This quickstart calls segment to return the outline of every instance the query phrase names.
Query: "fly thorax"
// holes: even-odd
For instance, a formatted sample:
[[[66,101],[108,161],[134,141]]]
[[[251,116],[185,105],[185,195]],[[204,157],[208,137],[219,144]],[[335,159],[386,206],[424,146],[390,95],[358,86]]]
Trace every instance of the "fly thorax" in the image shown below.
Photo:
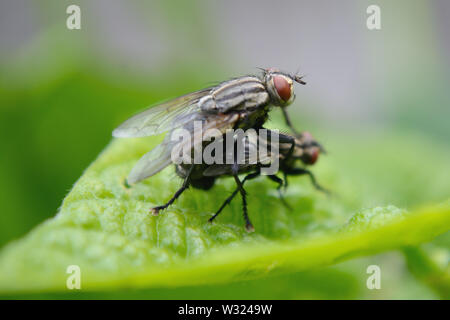
[[[216,103],[212,95],[208,95],[201,98],[198,103],[199,106],[203,112],[213,112],[218,110]]]
[[[243,77],[224,82],[211,91],[210,95],[204,97],[198,102],[203,111],[214,111],[222,113],[226,113],[236,111],[244,111],[253,108],[259,108],[269,103],[270,98],[266,88],[259,78],[251,76]]]

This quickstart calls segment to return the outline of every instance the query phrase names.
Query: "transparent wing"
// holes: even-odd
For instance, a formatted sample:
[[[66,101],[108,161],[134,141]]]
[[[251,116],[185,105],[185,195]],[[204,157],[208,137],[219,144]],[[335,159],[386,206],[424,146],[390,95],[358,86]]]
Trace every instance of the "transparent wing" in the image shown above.
[[[208,167],[203,173],[204,176],[212,176],[231,175],[232,173],[232,165],[230,164],[213,164],[209,166]],[[250,167],[251,168],[255,166],[254,165],[248,164],[241,164],[243,165],[239,165],[239,173],[243,173],[248,171]]]
[[[141,157],[137,164],[134,166],[127,179],[128,184],[134,184],[151,176],[157,173],[165,168],[171,164],[170,150],[170,146],[168,146],[163,142],[147,153]]]
[[[262,165],[267,165],[274,161],[274,157],[279,157],[278,145],[276,143],[272,143],[269,148],[267,140],[260,137],[250,136],[244,136],[244,143],[244,151],[241,159],[239,154],[237,154],[239,173],[244,173]],[[205,169],[203,173],[204,176],[213,176],[228,175],[232,174],[232,164],[212,164]],[[237,139],[234,144],[238,143]],[[264,148],[265,152],[261,149]]]
[[[149,136],[162,133],[181,126],[190,121],[195,117],[195,113],[199,111],[198,101],[211,91],[212,87],[182,96],[156,106],[148,109],[134,116],[127,120],[112,132],[114,137],[140,137]]]
[[[172,149],[176,147],[180,150],[190,149],[195,145],[191,142],[199,141],[201,144],[206,137],[211,138],[216,137],[224,133],[226,129],[233,127],[234,123],[238,120],[239,116],[235,114],[231,115],[216,115],[208,119],[203,119],[203,129],[199,132],[194,130],[194,126],[189,126],[186,128],[179,128],[173,130],[167,134],[163,142],[150,151],[141,158],[132,170],[127,179],[128,183],[133,184],[152,176],[171,164],[172,162]],[[175,130],[179,131],[185,129],[191,138],[182,141],[176,140],[172,140],[172,134]],[[218,129],[210,132],[208,129]]]
[[[254,139],[254,137],[244,136],[240,138],[238,136],[234,136],[235,142],[235,146],[238,142],[237,139],[241,139],[240,143],[243,143],[244,151],[242,155],[237,154],[235,155],[238,159],[239,163],[238,168],[240,173],[246,172],[250,169],[255,166],[257,162],[258,156],[257,140]],[[232,174],[232,164],[228,163],[222,164],[211,164],[204,170],[203,175],[206,176],[213,176],[228,175]],[[239,153],[239,149],[237,149],[238,154]],[[224,153],[228,151],[225,149]],[[237,150],[233,150],[234,153]],[[235,156],[231,155],[233,158]]]

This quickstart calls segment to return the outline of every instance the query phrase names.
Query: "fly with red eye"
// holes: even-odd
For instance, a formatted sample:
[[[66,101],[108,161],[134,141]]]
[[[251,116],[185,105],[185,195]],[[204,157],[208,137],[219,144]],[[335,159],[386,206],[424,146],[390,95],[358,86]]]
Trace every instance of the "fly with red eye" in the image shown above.
[[[245,76],[225,81],[215,86],[190,93],[148,109],[130,118],[113,131],[113,137],[126,138],[150,136],[167,132],[166,139],[159,145],[143,156],[129,174],[127,181],[130,185],[137,183],[157,173],[172,163],[171,157],[173,145],[170,140],[171,134],[176,130],[181,128],[189,131],[192,137],[198,133],[194,131],[193,121],[201,122],[204,130],[216,128],[219,135],[229,129],[235,129],[240,128],[244,130],[251,128],[261,129],[268,118],[268,114],[273,107],[281,107],[286,123],[294,134],[298,134],[291,122],[285,108],[295,100],[293,83],[306,84],[300,76],[289,74],[274,68],[269,69],[262,69],[262,76]],[[218,137],[209,137],[209,141],[214,139]],[[294,149],[294,141],[292,140],[291,145]],[[206,143],[202,139],[199,143]]]
[[[273,107],[280,107],[288,126],[297,135],[287,113],[286,108],[295,100],[294,87],[294,82],[304,85],[302,77],[282,72],[277,69],[263,69],[262,76],[245,76],[222,82],[217,85],[184,95],[148,109],[130,118],[113,131],[113,136],[120,138],[143,137],[168,132],[164,141],[142,157],[131,171],[126,181],[129,187],[156,174],[174,162],[172,158],[172,151],[175,146],[180,149],[194,151],[199,145],[205,148],[214,140],[221,137],[228,129],[261,129],[268,118],[268,114]],[[183,191],[193,184],[195,179],[191,176],[197,165],[191,164],[188,169],[182,186],[165,205],[152,208],[152,213],[156,214],[174,202]],[[284,141],[288,146],[285,158],[291,160],[296,147],[296,140],[293,136],[285,135]],[[173,143],[171,136],[181,128],[190,135],[191,139],[182,140],[187,144]],[[239,187],[244,203],[245,195],[239,175],[239,167],[234,165],[232,175]],[[317,159],[318,153],[312,153],[305,162],[314,163]],[[200,123],[203,131],[198,133],[194,123]],[[246,210],[243,217],[249,222]],[[208,129],[216,129],[212,136]]]
[[[287,187],[288,181],[288,176],[292,176],[307,175],[316,189],[328,194],[329,192],[317,183],[314,175],[307,167],[313,165],[318,159],[322,147],[313,137],[309,132],[303,132],[296,136],[291,136],[284,133],[279,135],[280,141],[288,141],[291,139],[295,139],[295,147],[293,152],[290,152],[290,147],[289,143],[279,143],[276,148],[279,162],[279,170],[283,175],[283,179],[279,178],[276,174],[266,175],[269,179],[278,184],[277,189],[281,201],[286,207],[290,208],[289,204],[285,200],[281,191],[282,186]],[[189,185],[196,189],[207,190],[211,189],[219,178],[233,175],[233,165],[227,164],[196,165],[193,169],[188,165],[180,164],[176,166],[176,172],[178,176],[184,179],[190,176]],[[260,176],[262,167],[269,165],[265,160],[270,159],[272,155],[268,154],[266,157],[253,164],[249,164],[249,159],[245,158],[243,164],[237,165],[238,174],[246,174],[242,181],[237,182],[237,187],[216,212],[209,220],[209,223],[213,221],[243,188],[245,183]],[[243,210],[246,230],[250,232],[255,231],[247,212],[246,192],[244,190],[243,195]],[[173,203],[173,198],[164,205],[157,207],[153,213],[158,213],[160,209],[165,209]],[[249,155],[251,146],[255,147],[256,141],[251,142],[246,147],[244,154]],[[187,188],[183,187],[174,195],[177,197]],[[272,130],[268,130],[268,137],[272,135]],[[263,142],[270,143],[270,138]]]

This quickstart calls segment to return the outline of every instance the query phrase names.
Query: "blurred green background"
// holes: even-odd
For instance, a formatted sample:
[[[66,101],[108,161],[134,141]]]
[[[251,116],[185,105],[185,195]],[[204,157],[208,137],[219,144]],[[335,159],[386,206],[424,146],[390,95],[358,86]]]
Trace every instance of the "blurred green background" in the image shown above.
[[[448,152],[450,133],[450,93],[448,89],[450,62],[449,18],[450,4],[446,1],[314,1],[99,1],[7,1],[0,2],[0,196],[2,207],[0,218],[0,247],[24,235],[34,226],[55,214],[63,198],[77,179],[111,139],[111,130],[133,113],[159,101],[201,88],[229,77],[258,72],[256,67],[277,67],[306,75],[307,86],[296,89],[297,99],[290,109],[298,128],[309,130],[331,150],[330,157],[340,152],[333,149],[333,138],[371,135],[383,132],[393,132],[436,145],[431,154],[424,149],[410,155],[417,158],[418,170],[424,170],[441,155],[434,150]],[[356,263],[366,265],[368,258],[356,260],[315,273],[276,277],[265,282],[253,282],[216,288],[227,297],[235,297],[232,293],[246,288],[267,298],[274,288],[282,288],[295,278],[307,288],[299,294],[285,289],[279,297],[294,298],[337,297],[434,298],[432,291],[408,279],[403,260],[396,252],[379,258],[401,271],[390,276],[405,284],[396,291],[377,296],[361,289],[359,279],[352,271]],[[427,197],[420,198],[422,191],[418,185],[399,205],[410,206],[424,200],[443,200],[450,190],[423,190]],[[378,4],[381,8],[382,30],[371,31],[366,28],[366,9],[369,4]],[[70,3],[81,6],[81,30],[68,30],[66,8]],[[183,291],[164,289],[143,294],[147,297],[183,297]],[[209,292],[209,288],[183,288],[187,292]],[[321,287],[322,277],[336,279]],[[371,167],[374,179],[381,174]],[[363,204],[378,204],[372,199]],[[359,154],[351,156],[357,162]],[[383,149],[372,152],[383,154]],[[398,145],[399,154],[404,146]]]

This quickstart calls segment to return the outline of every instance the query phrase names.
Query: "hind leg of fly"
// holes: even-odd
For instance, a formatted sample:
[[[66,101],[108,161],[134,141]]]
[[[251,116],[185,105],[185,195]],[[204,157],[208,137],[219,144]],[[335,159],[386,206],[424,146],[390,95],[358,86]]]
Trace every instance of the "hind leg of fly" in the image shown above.
[[[267,177],[271,180],[277,183],[278,183],[277,189],[279,196],[280,199],[284,206],[290,210],[292,210],[292,207],[288,204],[283,195],[281,191],[281,189],[283,185],[284,184],[282,179],[275,175],[268,175]]]
[[[151,211],[153,215],[158,215],[160,211],[165,209],[175,202],[174,201],[188,188],[189,188],[190,182],[190,176],[192,172],[194,165],[192,165],[189,170],[184,180],[182,185],[175,193],[172,197],[166,204],[159,206],[154,207],[149,211]]]
[[[226,199],[218,210],[208,221],[211,222],[217,217],[228,204],[230,204],[233,199],[237,194],[239,192],[239,188],[236,188],[231,195]],[[242,185],[248,180],[254,179],[260,175],[260,173],[258,170],[257,172],[251,173],[244,177],[244,178],[242,181]]]
[[[246,199],[247,194],[244,188],[242,183],[239,178],[237,174],[237,170],[233,170],[234,172],[233,176],[238,187],[238,189],[241,195],[243,206],[243,214],[245,222],[245,228],[247,232],[254,232],[254,227],[251,222],[248,216],[247,205],[247,197]]]

